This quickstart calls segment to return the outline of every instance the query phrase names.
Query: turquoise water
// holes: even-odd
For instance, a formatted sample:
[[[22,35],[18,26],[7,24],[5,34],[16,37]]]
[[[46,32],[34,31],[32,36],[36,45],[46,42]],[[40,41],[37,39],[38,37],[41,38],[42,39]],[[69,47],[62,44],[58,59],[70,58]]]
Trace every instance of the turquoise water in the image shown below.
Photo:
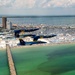
[[[75,44],[71,45],[66,45],[50,46],[35,47],[23,48],[18,48],[16,49],[17,48],[12,49],[12,52],[16,68],[17,72],[17,75],[75,75]]]
[[[0,75],[9,75],[9,70],[7,60],[6,51],[4,50],[0,50]]]

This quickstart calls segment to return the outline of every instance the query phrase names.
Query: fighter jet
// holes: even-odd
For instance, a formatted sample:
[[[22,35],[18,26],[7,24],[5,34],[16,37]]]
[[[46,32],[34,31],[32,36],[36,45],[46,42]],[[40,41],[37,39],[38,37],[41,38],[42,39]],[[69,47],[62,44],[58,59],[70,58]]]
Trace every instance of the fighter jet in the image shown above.
[[[47,42],[39,41],[38,41],[26,42],[22,39],[19,39],[20,43],[17,45],[29,45],[38,44],[42,44]]]
[[[33,41],[37,41],[38,39],[45,38],[51,38],[57,36],[54,34],[50,34],[52,35],[41,35],[35,36],[37,35],[33,36],[35,35],[32,36],[33,40]]]
[[[19,45],[27,45],[40,44],[47,43],[47,41],[43,40],[45,41],[38,41],[38,39],[43,38],[51,38],[57,36],[53,34],[48,36],[40,35],[39,36],[33,35],[34,36],[30,35],[33,39],[33,41],[29,42],[24,41],[23,39],[19,39],[20,42]]]
[[[28,36],[34,39],[33,40],[33,41],[37,41],[38,39],[45,38],[51,38],[57,36],[56,34],[46,35],[40,35],[28,34],[24,34],[26,35],[21,35],[20,38],[28,37]]]
[[[16,38],[19,38],[20,36],[20,34],[24,34],[26,32],[32,32],[40,29],[38,28],[34,28],[36,29],[22,29],[14,30],[14,34]]]

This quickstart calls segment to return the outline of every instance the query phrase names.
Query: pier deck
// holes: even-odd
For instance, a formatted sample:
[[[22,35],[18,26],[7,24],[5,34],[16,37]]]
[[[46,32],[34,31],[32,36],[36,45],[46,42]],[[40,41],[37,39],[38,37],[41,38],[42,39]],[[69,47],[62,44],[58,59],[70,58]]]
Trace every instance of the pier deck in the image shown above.
[[[10,71],[10,75],[17,75],[16,72],[15,66],[13,60],[10,48],[9,44],[7,44],[6,47],[6,49],[8,61]]]

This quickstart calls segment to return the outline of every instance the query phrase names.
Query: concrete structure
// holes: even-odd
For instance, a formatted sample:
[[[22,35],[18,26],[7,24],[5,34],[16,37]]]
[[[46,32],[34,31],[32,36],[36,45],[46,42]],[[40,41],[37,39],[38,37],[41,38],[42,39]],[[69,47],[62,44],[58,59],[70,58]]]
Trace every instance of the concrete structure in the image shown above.
[[[7,20],[7,24],[6,28],[9,30],[13,29],[12,28],[12,22],[8,21]]]
[[[10,72],[10,75],[17,75],[16,72],[15,66],[13,61],[12,54],[11,53],[9,44],[6,44],[6,49],[8,60]]]
[[[6,24],[7,18],[6,17],[2,17],[2,26],[5,30],[6,28],[7,25]]]

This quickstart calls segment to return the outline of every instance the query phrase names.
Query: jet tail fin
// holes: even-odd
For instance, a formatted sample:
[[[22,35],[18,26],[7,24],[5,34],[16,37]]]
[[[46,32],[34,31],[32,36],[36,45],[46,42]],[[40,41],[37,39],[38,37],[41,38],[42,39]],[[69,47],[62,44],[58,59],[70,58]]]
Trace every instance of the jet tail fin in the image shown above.
[[[15,33],[15,37],[19,38],[19,33]]]
[[[26,44],[24,40],[23,39],[19,39],[20,43],[20,45],[25,45]]]

